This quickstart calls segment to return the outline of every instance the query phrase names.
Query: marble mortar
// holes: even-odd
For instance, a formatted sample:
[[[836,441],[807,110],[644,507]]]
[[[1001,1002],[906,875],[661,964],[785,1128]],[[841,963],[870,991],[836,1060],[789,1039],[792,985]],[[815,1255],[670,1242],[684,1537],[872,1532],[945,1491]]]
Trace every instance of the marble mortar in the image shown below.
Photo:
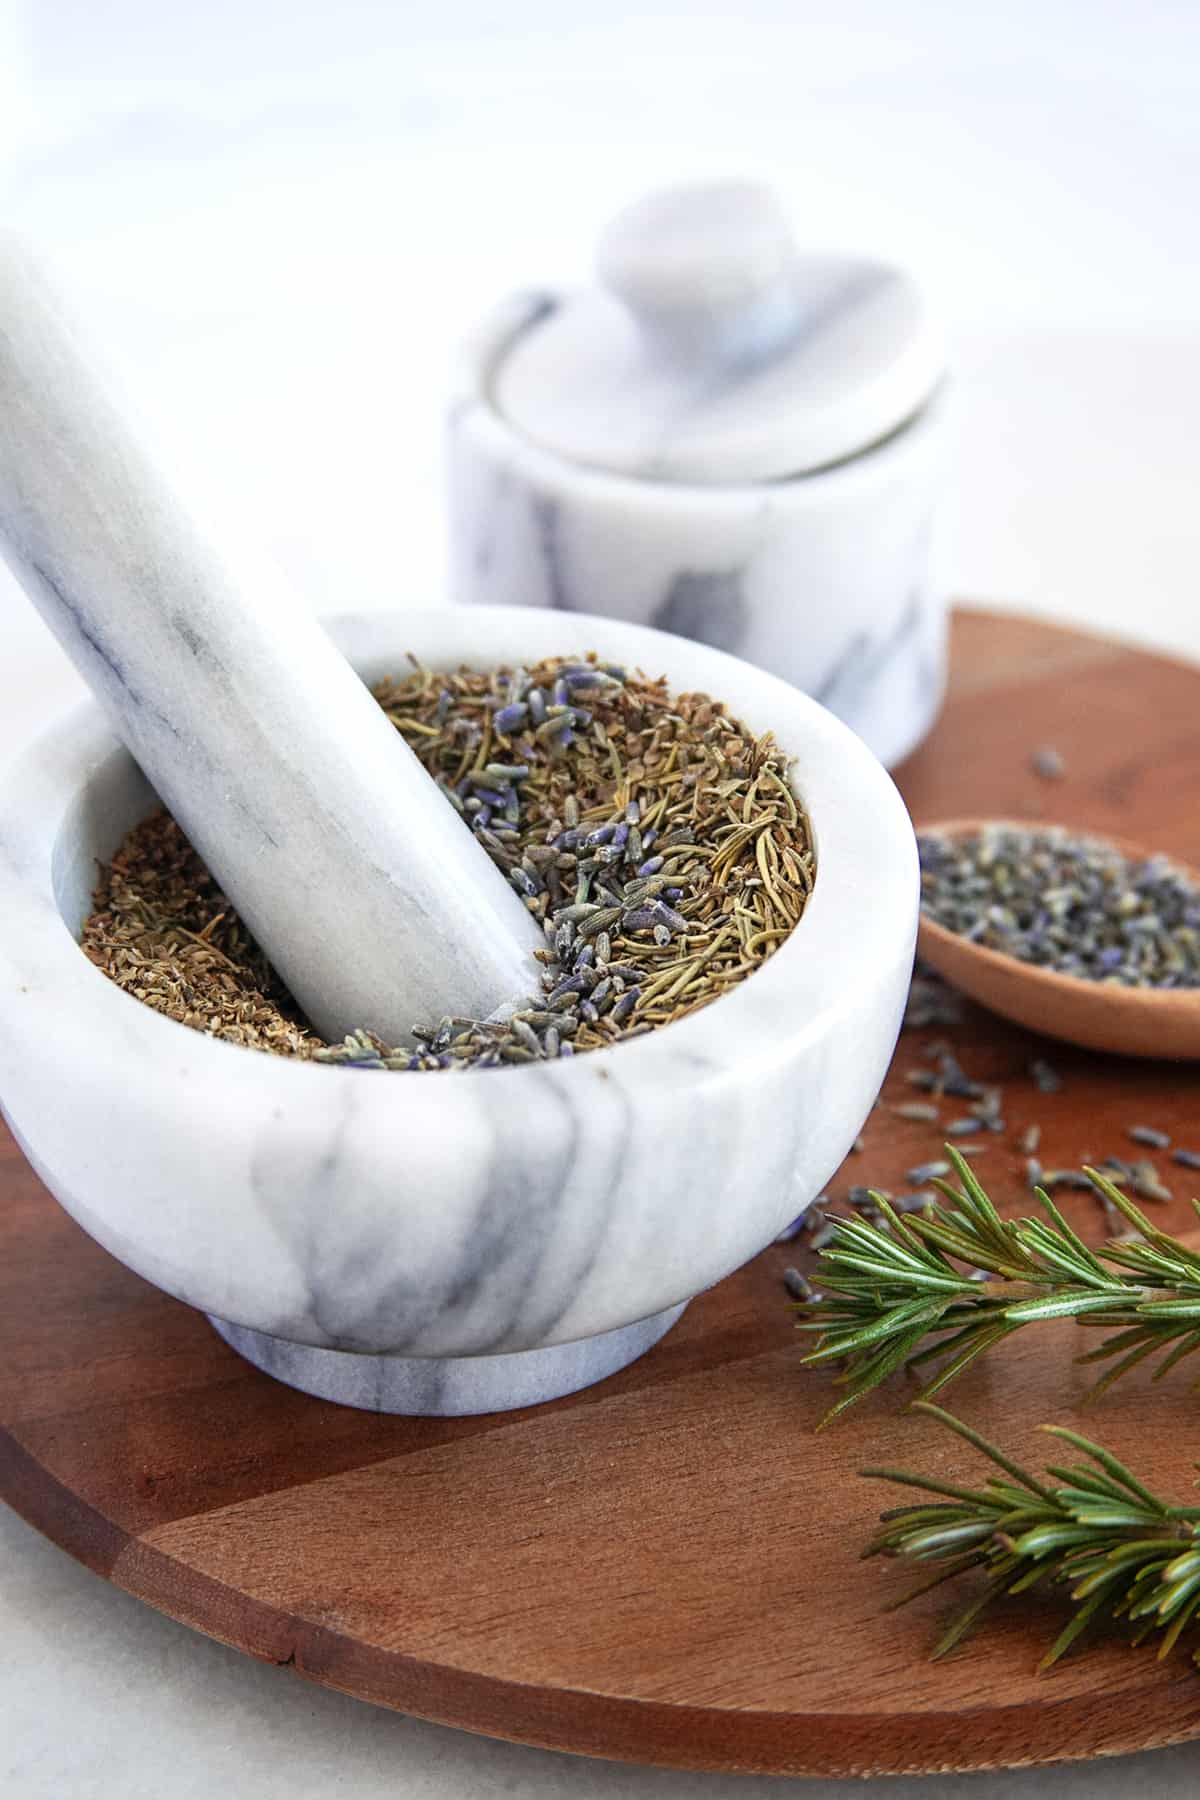
[[[816,890],[795,933],[759,972],[711,1007],[642,1039],[561,1062],[468,1074],[383,1074],[293,1062],[213,1040],[156,1014],[110,984],[77,947],[97,868],[156,799],[93,703],[79,708],[11,763],[0,785],[0,1104],[29,1160],[58,1201],[105,1249],[149,1281],[203,1312],[241,1354],[291,1385],[350,1404],[409,1414],[482,1413],[555,1397],[610,1374],[654,1344],[693,1297],[757,1253],[825,1187],[874,1102],[896,1039],[909,980],[918,913],[918,868],[911,823],[891,780],[851,730],[781,680],[711,648],[617,621],[528,609],[453,610],[337,618],[328,630],[365,680],[400,670],[408,650],[433,667],[490,666],[589,651],[714,694],[757,730],[770,728],[795,759],[794,782],[812,816],[818,859]]]

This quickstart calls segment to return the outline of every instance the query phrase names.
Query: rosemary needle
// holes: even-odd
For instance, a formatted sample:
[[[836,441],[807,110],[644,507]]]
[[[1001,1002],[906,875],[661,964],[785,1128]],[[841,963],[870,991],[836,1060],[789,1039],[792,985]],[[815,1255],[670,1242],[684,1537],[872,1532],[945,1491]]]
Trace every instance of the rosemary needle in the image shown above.
[[[976,1489],[905,1471],[877,1468],[862,1470],[864,1477],[922,1490],[934,1498],[885,1512],[863,1555],[899,1559],[932,1571],[894,1606],[970,1571],[982,1571],[988,1583],[951,1622],[931,1652],[936,1660],[954,1649],[995,1599],[1041,1586],[1061,1593],[1071,1608],[1070,1617],[1038,1667],[1050,1669],[1093,1621],[1123,1622],[1137,1645],[1157,1637],[1161,1659],[1195,1622],[1200,1605],[1200,1506],[1174,1506],[1160,1499],[1107,1450],[1063,1426],[1041,1428],[1085,1457],[1084,1462],[1049,1466],[1040,1479],[970,1427],[939,1407],[918,1401],[918,1409],[972,1445],[999,1470]]]
[[[1143,1360],[1159,1357],[1157,1377],[1200,1349],[1200,1254],[1153,1226],[1106,1174],[1090,1168],[1084,1172],[1102,1198],[1141,1235],[1109,1242],[1093,1253],[1080,1239],[1043,1188],[1034,1189],[1047,1218],[1002,1219],[969,1164],[952,1145],[945,1151],[960,1185],[933,1180],[944,1201],[902,1218],[882,1194],[871,1192],[880,1221],[831,1218],[821,1251],[820,1298],[796,1307],[798,1328],[819,1335],[806,1363],[839,1365],[838,1381],[845,1391],[822,1420],[823,1425],[903,1367],[933,1366],[920,1398],[928,1399],[1003,1339],[1029,1325],[1068,1316],[1112,1334],[1080,1362],[1110,1364],[1093,1391],[1098,1394]]]

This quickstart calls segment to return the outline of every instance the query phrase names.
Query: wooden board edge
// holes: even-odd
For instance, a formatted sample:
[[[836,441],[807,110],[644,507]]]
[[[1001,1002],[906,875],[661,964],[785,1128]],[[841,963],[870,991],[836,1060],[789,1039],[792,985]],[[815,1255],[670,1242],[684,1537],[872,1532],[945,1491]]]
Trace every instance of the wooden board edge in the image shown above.
[[[0,1496],[34,1528],[97,1574],[173,1619],[259,1661],[274,1663],[322,1686],[444,1726],[557,1752],[628,1763],[708,1772],[825,1778],[970,1772],[1130,1753],[1200,1739],[1200,1681],[1189,1667],[1168,1683],[1160,1678],[1115,1693],[1056,1700],[1050,1675],[1043,1706],[902,1715],[740,1712],[621,1699],[592,1691],[540,1688],[359,1644],[330,1625],[295,1617],[236,1591],[121,1530],[71,1494],[9,1432],[0,1430]],[[1028,1744],[1028,1753],[1013,1758],[1014,1735]]]

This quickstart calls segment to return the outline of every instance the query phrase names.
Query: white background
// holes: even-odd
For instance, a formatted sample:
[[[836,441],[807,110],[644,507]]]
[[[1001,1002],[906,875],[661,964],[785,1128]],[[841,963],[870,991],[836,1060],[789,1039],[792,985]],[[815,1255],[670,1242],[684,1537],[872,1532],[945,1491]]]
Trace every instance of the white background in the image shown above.
[[[500,293],[538,280],[585,280],[596,225],[642,187],[694,174],[760,174],[779,186],[805,239],[887,253],[917,269],[948,319],[958,373],[962,428],[953,477],[951,574],[958,593],[1072,619],[1200,656],[1200,453],[1200,1],[753,0],[574,3],[570,0],[38,0],[6,12],[0,0],[0,217],[36,238],[57,263],[103,350],[163,440],[243,510],[292,575],[299,605],[426,605],[442,597],[438,422],[455,338]],[[83,1573],[6,1514],[0,1520],[0,1788],[22,1800],[174,1800],[219,1789],[269,1800],[340,1794],[408,1800],[511,1794],[714,1800],[785,1791],[777,1785],[579,1764],[390,1717],[253,1665],[160,1619]],[[1098,1770],[877,1786],[880,1796],[1140,1796],[1169,1800],[1196,1792],[1200,1754],[1184,1750]],[[17,590],[0,573],[0,756],[76,692],[75,678]],[[806,1800],[842,1790],[806,1783]]]

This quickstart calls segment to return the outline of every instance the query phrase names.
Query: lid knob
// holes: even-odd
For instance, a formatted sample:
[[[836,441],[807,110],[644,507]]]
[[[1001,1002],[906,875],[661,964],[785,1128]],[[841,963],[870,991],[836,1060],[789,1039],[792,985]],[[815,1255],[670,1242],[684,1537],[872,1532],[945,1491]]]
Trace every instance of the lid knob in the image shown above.
[[[597,245],[597,286],[557,296],[514,328],[486,359],[487,400],[530,443],[579,465],[661,482],[719,485],[792,478],[836,464],[879,443],[918,414],[942,378],[941,342],[920,292],[903,271],[862,255],[795,247],[783,208],[769,189],[741,180],[667,188],[635,202],[608,226]]]
[[[648,194],[621,212],[604,231],[597,246],[596,265],[601,283],[627,307],[656,354],[688,358],[698,355],[755,359],[773,353],[796,332],[801,316],[795,273],[796,250],[786,216],[771,190],[750,182],[730,181],[682,186]]]

